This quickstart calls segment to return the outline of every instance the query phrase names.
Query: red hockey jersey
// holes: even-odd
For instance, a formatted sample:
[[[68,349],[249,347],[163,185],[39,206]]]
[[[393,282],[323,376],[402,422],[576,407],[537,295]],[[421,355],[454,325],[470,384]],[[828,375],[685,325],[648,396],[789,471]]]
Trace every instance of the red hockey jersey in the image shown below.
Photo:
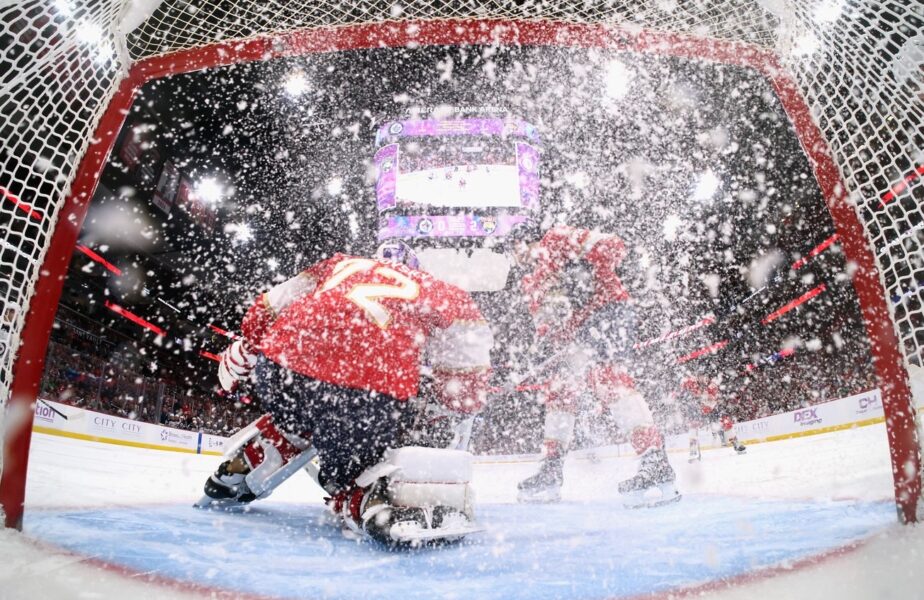
[[[556,328],[556,337],[567,338],[595,311],[608,303],[626,301],[630,298],[616,271],[625,255],[625,246],[617,236],[568,226],[556,226],[548,231],[539,243],[531,251],[534,268],[522,281],[522,288],[528,300],[531,313],[535,315],[543,309],[543,305],[552,299],[548,292],[560,284],[561,273],[570,265],[582,260],[589,264],[593,280],[593,296],[583,307],[576,307],[562,327]],[[548,333],[540,330],[541,335]]]
[[[242,323],[242,333],[248,342],[275,363],[315,379],[352,388],[372,390],[405,400],[417,394],[421,362],[430,364],[443,401],[455,410],[467,412],[479,409],[487,390],[490,350],[493,344],[492,332],[469,294],[428,274],[396,263],[337,254],[259,296]]]
[[[692,376],[687,376],[681,382],[681,390],[689,394],[695,402],[699,402],[702,413],[707,415],[714,411],[719,401],[719,386],[714,382],[706,378],[699,378]]]

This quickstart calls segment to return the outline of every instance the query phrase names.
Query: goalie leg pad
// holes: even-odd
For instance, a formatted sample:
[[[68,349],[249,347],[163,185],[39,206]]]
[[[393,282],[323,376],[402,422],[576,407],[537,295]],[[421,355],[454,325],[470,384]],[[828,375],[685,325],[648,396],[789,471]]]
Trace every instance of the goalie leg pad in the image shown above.
[[[449,543],[483,530],[473,522],[473,502],[471,490],[472,454],[463,451],[418,447],[404,447],[387,451],[381,462],[363,472],[355,481],[356,487],[353,494],[346,492],[335,500],[334,511],[339,511],[349,529],[389,545],[416,547],[421,545]],[[361,500],[357,503],[357,494],[361,494]]]
[[[244,458],[251,471],[244,477],[247,486],[257,498],[263,498],[267,496],[286,479],[305,466],[316,454],[303,439],[285,433],[276,428],[270,415],[264,415],[254,422],[256,433],[242,448]]]
[[[471,486],[473,455],[468,452],[456,450],[416,447],[412,446],[389,450],[381,463],[367,470],[357,478],[357,485],[367,487],[380,477],[386,477],[389,499],[393,506],[420,508],[441,506],[454,509],[470,517],[473,512],[473,497]]]
[[[225,455],[227,460],[209,480],[214,480],[229,463],[237,458],[244,461],[247,471],[242,475],[243,483],[236,483],[229,497],[217,497],[214,489],[210,490],[209,481],[206,485],[206,496],[197,505],[210,505],[209,500],[222,500],[228,503],[246,503],[256,499],[266,498],[273,490],[299,470],[307,466],[317,453],[304,439],[283,432],[276,428],[270,415],[263,415],[233,436],[230,440]]]

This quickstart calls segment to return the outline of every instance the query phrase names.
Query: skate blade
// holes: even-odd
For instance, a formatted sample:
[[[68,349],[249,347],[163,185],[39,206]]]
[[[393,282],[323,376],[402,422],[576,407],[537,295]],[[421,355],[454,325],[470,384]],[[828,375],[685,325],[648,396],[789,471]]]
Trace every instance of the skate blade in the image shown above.
[[[435,542],[449,542],[458,541],[467,536],[484,531],[483,527],[471,523],[463,524],[456,524],[432,529],[423,527],[417,522],[407,522],[394,524],[390,531],[390,535],[397,543],[415,546]]]
[[[634,508],[655,508],[678,502],[682,499],[682,495],[677,491],[673,496],[665,498],[658,498],[636,507]]]
[[[676,489],[673,483],[659,485],[660,492],[660,496],[645,496],[644,492],[630,495],[623,496],[623,504],[626,509],[655,508],[677,502],[683,497]]]
[[[193,507],[204,510],[210,510],[228,512],[242,512],[246,510],[250,503],[243,503],[233,499],[214,499],[204,494],[200,500],[194,503]]]
[[[542,490],[537,492],[533,492],[522,490],[518,493],[517,500],[519,503],[532,504],[547,504],[560,502],[561,498],[561,494],[559,489],[552,490]]]

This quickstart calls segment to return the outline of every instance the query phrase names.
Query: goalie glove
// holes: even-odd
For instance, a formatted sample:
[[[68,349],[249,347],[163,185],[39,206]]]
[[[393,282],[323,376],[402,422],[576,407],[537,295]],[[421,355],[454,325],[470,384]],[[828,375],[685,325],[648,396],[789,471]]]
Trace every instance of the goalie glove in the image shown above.
[[[219,382],[224,390],[232,391],[236,388],[239,381],[247,378],[256,364],[257,354],[252,352],[245,340],[237,340],[220,355],[220,361],[218,371]]]

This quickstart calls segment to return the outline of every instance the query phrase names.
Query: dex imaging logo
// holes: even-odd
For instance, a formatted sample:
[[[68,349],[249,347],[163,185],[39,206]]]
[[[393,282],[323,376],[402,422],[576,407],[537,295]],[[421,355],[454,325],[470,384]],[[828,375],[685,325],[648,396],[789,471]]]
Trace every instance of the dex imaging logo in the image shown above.
[[[822,419],[817,414],[817,408],[809,408],[793,412],[793,417],[794,423],[798,423],[802,427],[808,426],[821,423]]]

